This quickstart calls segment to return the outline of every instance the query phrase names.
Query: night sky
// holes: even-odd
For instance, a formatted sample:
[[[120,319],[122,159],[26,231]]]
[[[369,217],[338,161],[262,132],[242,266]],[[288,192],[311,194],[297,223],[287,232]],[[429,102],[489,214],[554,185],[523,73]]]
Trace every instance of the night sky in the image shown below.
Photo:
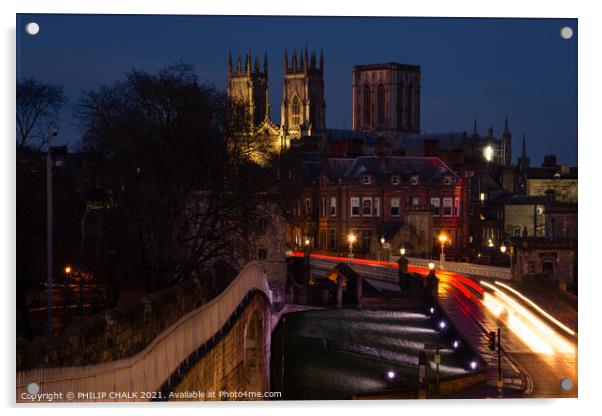
[[[270,62],[269,79],[272,121],[279,122],[284,48],[324,48],[326,112],[327,126],[332,128],[351,127],[351,78],[353,65],[394,61],[422,66],[422,130],[427,133],[472,130],[474,117],[483,136],[491,125],[497,137],[503,128],[504,116],[508,114],[513,140],[513,161],[518,157],[523,133],[527,139],[527,148],[532,164],[540,164],[545,154],[555,153],[560,163],[577,164],[577,19],[479,19],[279,17],[82,15],[17,15],[17,77],[33,76],[47,83],[62,85],[70,102],[63,110],[58,143],[76,144],[81,133],[72,116],[71,107],[83,91],[112,83],[133,68],[154,72],[166,65],[182,61],[194,64],[199,78],[225,90],[227,80],[226,63],[229,50],[233,57],[250,49],[254,55],[267,53]],[[35,37],[25,34],[24,25],[31,20],[40,24],[40,32]],[[576,35],[570,40],[562,39],[559,33],[562,26],[570,26]]]

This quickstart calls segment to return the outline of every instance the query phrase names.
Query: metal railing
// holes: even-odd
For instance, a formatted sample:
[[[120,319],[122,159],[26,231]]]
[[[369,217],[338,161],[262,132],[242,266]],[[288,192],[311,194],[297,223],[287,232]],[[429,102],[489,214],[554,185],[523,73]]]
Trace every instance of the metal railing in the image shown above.
[[[31,402],[26,395],[29,383],[36,383],[39,387],[38,394],[48,393],[59,395],[63,398],[53,401],[133,401],[150,400],[154,397],[146,397],[145,393],[158,392],[161,386],[186,358],[200,346],[212,338],[224,325],[248,292],[255,289],[265,293],[271,304],[271,297],[268,281],[264,272],[258,264],[253,262],[246,265],[228,287],[219,295],[206,304],[185,315],[155,338],[146,348],[131,357],[101,364],[77,367],[41,368],[17,372],[16,377],[16,402]],[[108,397],[111,392],[136,393],[138,397]],[[81,399],[78,393],[97,393]],[[108,396],[102,397],[103,391]]]

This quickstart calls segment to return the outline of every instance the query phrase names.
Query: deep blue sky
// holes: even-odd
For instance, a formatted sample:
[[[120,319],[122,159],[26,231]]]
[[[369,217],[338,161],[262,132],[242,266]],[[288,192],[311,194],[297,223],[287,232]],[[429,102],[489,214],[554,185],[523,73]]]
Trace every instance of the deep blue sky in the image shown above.
[[[528,152],[533,164],[540,164],[545,154],[556,153],[560,163],[577,164],[577,19],[479,19],[272,17],[200,16],[69,15],[17,15],[17,77],[33,76],[46,82],[63,86],[71,104],[76,102],[82,91],[111,83],[133,68],[154,71],[168,64],[182,61],[194,64],[200,79],[209,81],[222,90],[227,86],[226,60],[229,50],[235,56],[250,49],[254,55],[267,52],[270,63],[270,97],[273,120],[279,123],[284,49],[300,48],[307,44],[309,48],[324,48],[325,64],[325,89],[328,127],[339,128],[344,124],[351,128],[351,73],[353,65],[393,61],[420,65],[422,69],[422,129],[426,132],[471,131],[474,117],[483,136],[491,125],[497,137],[503,126],[504,116],[508,115],[513,136],[513,159],[519,156],[522,133],[526,134]],[[76,143],[80,133],[71,114],[71,107],[67,106],[62,114],[59,142]],[[40,24],[40,32],[35,37],[24,34],[24,25],[31,20]],[[561,26],[571,26],[576,34],[571,40],[563,40],[559,34]]]

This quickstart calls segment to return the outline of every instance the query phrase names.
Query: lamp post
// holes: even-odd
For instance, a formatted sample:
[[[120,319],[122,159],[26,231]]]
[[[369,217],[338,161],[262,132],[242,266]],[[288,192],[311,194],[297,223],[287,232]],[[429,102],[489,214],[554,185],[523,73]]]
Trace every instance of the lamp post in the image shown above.
[[[446,234],[442,232],[438,235],[438,239],[441,245],[440,262],[440,268],[444,270],[445,254],[445,244],[448,240],[448,238]]]
[[[349,250],[349,263],[352,263],[353,259],[353,250],[352,252],[354,242],[356,241],[356,237],[355,234],[351,233],[348,234]]]
[[[381,244],[380,257],[380,261],[383,261],[384,259],[384,249],[385,239],[383,235],[380,240]]]
[[[58,129],[53,127],[51,136],[49,137],[48,142],[46,166],[47,204],[47,287],[47,335],[52,337],[53,331],[52,316],[53,298],[52,300],[53,292],[53,220],[52,203],[53,199],[52,192],[52,165],[51,144],[52,138],[58,136]]]

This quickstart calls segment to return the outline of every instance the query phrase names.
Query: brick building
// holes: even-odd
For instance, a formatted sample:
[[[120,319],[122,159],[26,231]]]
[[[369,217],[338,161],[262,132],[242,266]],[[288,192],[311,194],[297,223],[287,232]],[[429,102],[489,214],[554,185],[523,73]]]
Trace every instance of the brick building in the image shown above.
[[[450,240],[448,250],[450,254],[465,248],[468,242],[468,226],[467,207],[468,189],[462,179],[437,157],[414,157],[386,156],[381,153],[377,156],[363,156],[347,158],[329,157],[319,152],[304,152],[299,155],[295,178],[298,188],[297,199],[292,208],[292,217],[289,223],[288,240],[291,247],[301,247],[308,239],[313,251],[346,255],[349,250],[348,234],[353,233],[357,239],[352,250],[363,257],[376,258],[386,258],[397,253],[400,247],[405,247],[408,254],[427,257],[439,251],[435,238],[440,232],[446,233]]]

